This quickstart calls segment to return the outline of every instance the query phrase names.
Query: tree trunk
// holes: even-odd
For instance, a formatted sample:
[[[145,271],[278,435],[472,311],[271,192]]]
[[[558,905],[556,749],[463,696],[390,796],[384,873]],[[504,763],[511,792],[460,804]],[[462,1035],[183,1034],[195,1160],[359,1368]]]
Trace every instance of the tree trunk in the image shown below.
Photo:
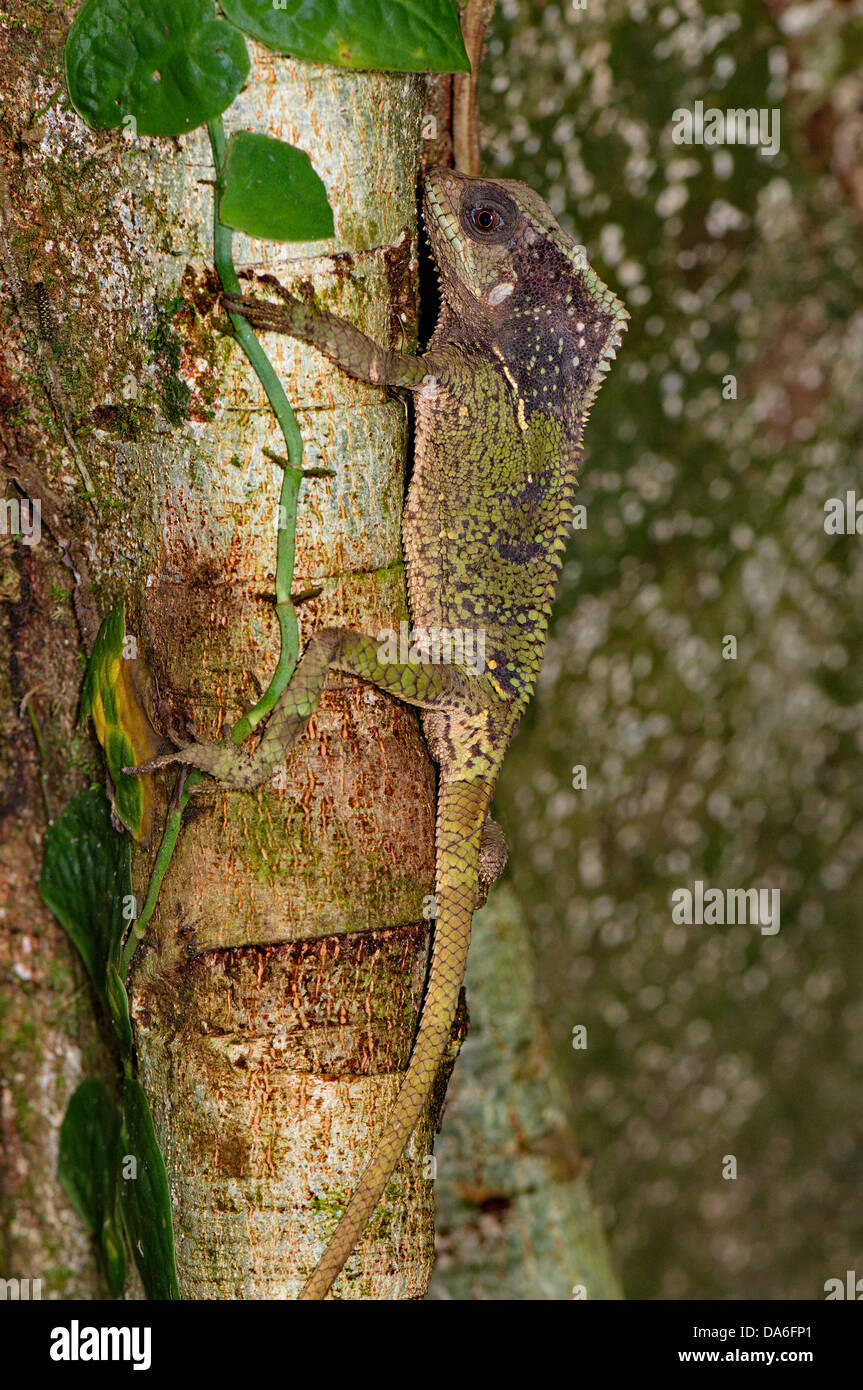
[[[295,1293],[332,1223],[331,1208],[353,1185],[409,1055],[429,942],[421,901],[432,890],[434,782],[415,716],[383,696],[344,679],[326,695],[311,733],[290,761],[287,791],[240,796],[208,787],[183,833],[152,928],[132,974],[138,1055],[172,1184],[180,1282],[184,1297],[279,1297]],[[36,343],[61,364],[62,406],[45,425],[55,453],[44,467],[89,563],[99,613],[128,597],[128,626],[156,679],[161,717],[175,727],[192,716],[209,736],[258,696],[276,660],[277,642],[272,607],[279,471],[261,452],[281,442],[257,382],[210,312],[212,167],[203,131],[175,143],[90,132],[66,106],[59,84],[63,31],[46,39],[52,77],[31,78],[35,35],[19,29],[6,56],[13,215],[6,239],[15,252],[18,370],[27,368],[28,301],[37,280],[57,322],[57,345]],[[423,81],[410,76],[354,73],[292,62],[255,47],[253,77],[226,118],[227,127],[266,130],[306,149],[327,187],[336,215],[336,240],[325,248],[235,240],[236,262],[293,281],[312,276],[327,305],[396,347],[415,334],[416,206]],[[326,622],[390,629],[406,616],[399,536],[407,421],[403,402],[351,381],[310,350],[275,338],[268,345],[298,412],[308,464],[335,469],[335,476],[306,480],[300,495],[296,588],[323,590],[301,610],[301,637]],[[430,1184],[403,1176],[342,1280],[347,1295],[414,1296],[426,1283],[432,1248]],[[78,681],[60,690],[52,676],[49,727],[61,749],[69,745]],[[43,813],[17,756],[6,764],[35,824],[27,882],[33,894]],[[83,1067],[65,1056],[58,1062],[53,1134]],[[53,1171],[55,1150],[42,1131],[31,1136],[32,1161]],[[78,463],[92,480],[97,506],[74,500]],[[79,457],[58,448],[62,411]],[[137,855],[136,888],[142,896],[149,865]],[[427,1124],[413,1139],[413,1152],[431,1147]],[[61,936],[56,936],[66,970],[78,971]],[[28,1042],[17,1072],[34,1071]],[[65,786],[55,791],[53,813],[68,799]],[[39,631],[56,633],[44,612]]]
[[[421,901],[432,888],[434,783],[414,714],[367,687],[342,678],[326,694],[309,733],[289,759],[286,792],[266,786],[249,796],[208,785],[180,839],[151,937],[134,970],[133,1009],[141,1077],[150,1098],[174,1194],[179,1282],[185,1298],[281,1298],[295,1296],[368,1156],[372,1134],[389,1110],[410,1051],[429,941]],[[150,247],[150,283],[184,298],[184,372],[191,385],[195,425],[158,436],[149,458],[126,454],[151,539],[136,576],[141,643],[175,724],[194,709],[200,731],[211,737],[258,697],[278,656],[271,606],[280,472],[261,452],[280,445],[271,411],[243,359],[193,307],[208,276],[211,166],[200,132],[176,155],[129,162],[135,190],[144,199],[150,174],[159,193],[153,214],[171,234],[167,256]],[[335,242],[325,249],[235,239],[236,263],[296,284],[310,277],[326,305],[389,344],[415,332],[416,192],[423,83],[411,77],[353,73],[293,62],[256,48],[252,80],[227,115],[226,127],[260,129],[306,149],[326,186],[336,215]],[[302,642],[318,626],[341,623],[374,632],[406,617],[399,526],[404,480],[404,403],[350,380],[309,349],[281,337],[267,346],[296,408],[309,465],[334,469],[334,476],[306,480],[299,499],[296,590],[322,589],[300,612]],[[408,1163],[339,1282],[343,1297],[412,1297],[426,1287],[432,1250],[431,1190]],[[427,1124],[412,1140],[413,1156],[431,1147]]]

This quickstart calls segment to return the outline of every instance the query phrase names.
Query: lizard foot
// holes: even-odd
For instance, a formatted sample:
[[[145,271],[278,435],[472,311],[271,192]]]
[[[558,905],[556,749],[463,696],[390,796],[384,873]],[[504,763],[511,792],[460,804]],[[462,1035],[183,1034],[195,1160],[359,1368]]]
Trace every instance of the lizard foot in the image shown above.
[[[189,765],[239,790],[250,790],[277,775],[283,768],[280,760],[271,758],[266,751],[260,748],[251,753],[245,752],[231,742],[210,743],[200,742],[189,744],[142,764],[127,767],[122,770],[132,775],[152,772],[174,763]]]

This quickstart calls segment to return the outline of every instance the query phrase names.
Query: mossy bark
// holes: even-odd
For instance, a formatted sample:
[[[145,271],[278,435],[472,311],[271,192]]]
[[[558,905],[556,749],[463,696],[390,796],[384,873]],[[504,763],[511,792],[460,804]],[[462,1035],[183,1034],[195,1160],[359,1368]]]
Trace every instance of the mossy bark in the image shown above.
[[[0,463],[4,498],[0,545],[0,1026],[0,1277],[27,1280],[29,1297],[82,1298],[105,1296],[89,1240],[55,1177],[59,1128],[70,1093],[85,1076],[100,1075],[111,1082],[111,1058],[98,1027],[84,970],[63,931],[37,897],[42,841],[48,820],[100,773],[94,745],[76,727],[82,641],[74,610],[75,582],[60,553],[79,553],[74,534],[84,509],[75,498],[80,478],[63,428],[82,420],[73,398],[80,338],[71,310],[81,280],[67,280],[68,256],[87,261],[85,227],[93,184],[86,180],[76,190],[57,135],[60,118],[55,94],[61,79],[64,24],[37,5],[12,2],[0,32],[0,268]],[[39,524],[14,533],[22,500],[39,505]],[[89,638],[88,604],[79,594],[79,618]]]
[[[429,943],[421,905],[433,882],[434,776],[412,712],[344,680],[327,693],[308,739],[290,760],[286,791],[234,797],[210,787],[197,798],[132,977],[139,1063],[171,1177],[181,1286],[185,1298],[280,1297],[296,1291],[330,1225],[329,1209],[353,1186],[409,1053]],[[61,81],[65,22],[22,3],[6,36],[4,170],[11,425],[3,439],[12,475],[56,502],[58,518],[89,566],[84,649],[93,638],[92,616],[127,598],[128,624],[155,679],[162,728],[193,721],[210,735],[256,700],[277,658],[277,631],[271,608],[280,472],[262,453],[281,444],[262,391],[212,310],[210,159],[203,131],[175,143],[90,132],[67,106]],[[72,1088],[97,1062],[81,1059],[82,1035],[99,1055],[96,1027],[70,1015],[69,995],[89,1006],[76,962],[58,929],[34,905],[43,817],[35,745],[17,720],[16,702],[29,690],[46,735],[53,814],[87,779],[68,770],[80,670],[74,661],[71,588],[53,545],[7,552],[7,801],[19,817],[11,860],[16,919],[9,945],[32,955],[38,921],[52,944],[39,943],[38,962],[67,1003],[56,1045],[43,1024],[58,1001],[34,999],[15,957],[8,988],[7,1186],[52,1187],[52,1196],[4,1217],[17,1269],[40,1275],[50,1246],[68,1245],[67,1210],[53,1183],[57,1127]],[[307,150],[326,185],[337,219],[333,242],[306,246],[235,240],[236,264],[314,284],[323,301],[393,347],[415,342],[416,210],[424,81],[397,74],[359,74],[292,62],[253,46],[253,76],[226,118],[226,127],[265,130]],[[267,344],[298,412],[308,464],[334,469],[334,476],[308,479],[301,490],[295,590],[322,589],[300,612],[301,640],[322,623],[349,623],[375,632],[406,617],[399,537],[407,424],[404,402],[351,381],[314,353],[285,339]],[[426,1286],[432,1246],[430,1185],[402,1175],[343,1280],[345,1295],[412,1296]],[[62,597],[35,603],[32,570],[47,595],[55,571],[66,577]],[[81,1232],[79,1294],[98,1290]],[[24,1121],[52,1085],[52,1111],[28,1130]],[[143,893],[152,847],[135,864],[136,891]],[[19,612],[24,578],[36,641]],[[413,1151],[431,1146],[426,1125],[413,1140]]]

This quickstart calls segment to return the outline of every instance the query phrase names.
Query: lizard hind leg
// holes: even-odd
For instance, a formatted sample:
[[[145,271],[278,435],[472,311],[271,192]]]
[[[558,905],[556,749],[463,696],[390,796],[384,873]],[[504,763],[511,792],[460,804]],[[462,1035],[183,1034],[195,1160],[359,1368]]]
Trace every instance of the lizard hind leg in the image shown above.
[[[123,769],[130,773],[150,772],[175,762],[189,765],[239,789],[252,789],[276,773],[286,754],[300,736],[317,707],[333,655],[335,630],[324,630],[311,638],[290,682],[276,703],[257,748],[251,753],[227,741],[219,743],[196,741],[140,765]]]

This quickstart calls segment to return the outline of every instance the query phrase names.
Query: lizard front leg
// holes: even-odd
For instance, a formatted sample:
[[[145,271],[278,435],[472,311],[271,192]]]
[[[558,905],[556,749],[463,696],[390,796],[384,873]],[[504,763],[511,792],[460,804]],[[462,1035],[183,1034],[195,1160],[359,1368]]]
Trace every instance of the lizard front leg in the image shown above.
[[[421,387],[429,371],[423,357],[397,353],[381,347],[349,322],[326,311],[318,310],[292,296],[277,282],[268,281],[284,301],[276,304],[251,297],[225,295],[222,300],[230,312],[243,315],[254,328],[287,334],[316,347],[351,375],[371,384],[415,389]]]
[[[254,752],[247,752],[230,743],[192,743],[140,765],[123,770],[132,773],[149,772],[174,762],[186,763],[240,789],[252,789],[272,776],[315,712],[330,667],[362,678],[409,704],[424,708],[457,708],[466,715],[479,713],[488,703],[492,692],[482,676],[474,676],[458,665],[393,663],[381,659],[381,641],[350,629],[327,628],[313,634],[287,688],[283,692],[269,718],[262,738]]]

